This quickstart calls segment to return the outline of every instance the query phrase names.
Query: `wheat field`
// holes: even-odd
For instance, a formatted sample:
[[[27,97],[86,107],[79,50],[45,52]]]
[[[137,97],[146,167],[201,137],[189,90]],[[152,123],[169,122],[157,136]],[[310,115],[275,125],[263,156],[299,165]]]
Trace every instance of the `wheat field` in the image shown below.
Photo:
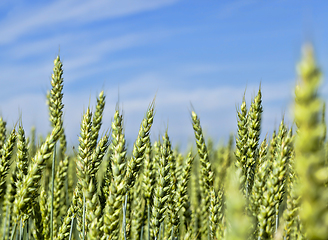
[[[63,117],[63,66],[59,56],[55,59],[51,83],[52,87],[47,96],[47,101],[52,130],[46,138],[36,138],[34,129],[27,135],[22,125],[10,126],[0,117],[0,194],[1,212],[0,235],[3,240],[24,239],[51,240],[69,239],[94,240],[134,239],[138,240],[165,239],[193,240],[304,239],[312,240],[328,239],[328,170],[325,115],[325,104],[317,92],[322,80],[321,72],[317,66],[311,45],[303,46],[302,58],[297,66],[298,81],[295,87],[294,110],[294,126],[288,126],[282,118],[279,128],[274,130],[272,135],[261,139],[262,98],[261,86],[249,106],[243,98],[237,110],[237,132],[231,135],[227,145],[216,148],[204,137],[199,116],[192,110],[190,118],[195,137],[195,147],[185,154],[172,147],[168,128],[159,141],[151,141],[151,129],[155,116],[155,100],[145,107],[145,114],[131,152],[127,152],[122,110],[116,107],[109,132],[101,129],[106,99],[104,92],[100,93],[96,100],[95,112],[89,106],[83,114],[80,127],[79,145],[75,153],[68,154]]]

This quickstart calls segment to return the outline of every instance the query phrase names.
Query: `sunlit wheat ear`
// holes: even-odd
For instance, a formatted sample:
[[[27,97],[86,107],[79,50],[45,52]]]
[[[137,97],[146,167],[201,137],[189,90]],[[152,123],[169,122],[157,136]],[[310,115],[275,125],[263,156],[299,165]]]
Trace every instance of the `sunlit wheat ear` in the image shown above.
[[[61,129],[60,127],[55,127],[50,135],[46,139],[45,143],[43,143],[40,149],[36,155],[33,159],[29,167],[28,173],[26,177],[24,177],[22,184],[18,186],[17,190],[17,194],[14,203],[14,212],[17,216],[21,216],[24,214],[29,214],[32,210],[31,206],[32,202],[32,199],[36,197],[40,184],[39,182],[42,176],[42,171],[45,166],[45,162],[49,159],[52,154],[55,144],[58,139]]]
[[[154,184],[154,171],[153,156],[151,156],[151,149],[152,149],[150,141],[148,141],[146,146],[145,153],[144,165],[142,181],[142,185],[144,196],[147,202],[149,203],[152,196]]]
[[[299,180],[295,172],[294,165],[295,167],[294,155],[292,154],[289,162],[287,183],[286,186],[287,201],[286,202],[286,208],[284,212],[284,237],[286,240],[297,239],[297,221],[299,213],[300,196],[298,195],[296,187]]]
[[[202,201],[202,226],[201,231],[202,235],[207,234],[208,230],[209,222],[210,194],[211,189],[212,191],[214,179],[213,172],[211,164],[209,160],[209,155],[203,134],[202,129],[199,118],[196,113],[192,111],[191,115],[195,138],[199,157],[201,165],[200,171],[201,171],[200,181],[201,185]]]
[[[95,239],[97,234],[101,235],[99,229],[102,224],[100,217],[101,217],[101,212],[99,199],[96,193],[96,179],[95,174],[104,155],[107,148],[108,136],[103,137],[95,149],[92,146],[92,132],[91,113],[88,107],[87,111],[83,117],[81,127],[81,133],[79,149],[79,155],[77,165],[77,174],[79,178],[79,183],[82,191],[79,195],[79,203],[83,206],[82,217],[82,230],[80,238],[84,239],[87,234],[89,239]],[[78,224],[81,229],[81,219],[78,215]],[[81,212],[78,212],[80,215],[81,217]]]
[[[160,226],[164,219],[166,208],[166,202],[168,198],[168,194],[170,190],[170,181],[169,183],[170,175],[170,167],[168,163],[168,160],[170,152],[170,141],[167,132],[166,132],[163,138],[163,143],[162,143],[160,152],[161,154],[159,160],[157,181],[155,186],[154,193],[154,197],[152,209],[151,226],[152,235],[153,235],[155,239],[159,239]]]
[[[153,101],[147,111],[146,115],[143,120],[140,127],[137,139],[133,146],[132,156],[129,162],[128,163],[125,181],[126,181],[126,187],[128,188],[132,187],[137,176],[143,159],[144,159],[144,155],[149,139],[150,130],[153,123],[154,113],[154,103]]]
[[[99,142],[95,148],[91,157],[91,165],[90,174],[92,178],[96,178],[96,173],[97,173],[101,163],[107,151],[109,143],[109,136],[106,134],[101,138]]]
[[[325,128],[320,118],[322,109],[322,101],[318,96],[318,90],[321,79],[321,72],[317,67],[315,61],[312,46],[306,45],[303,49],[303,54],[302,59],[298,66],[298,72],[299,78],[295,91],[295,121],[298,127],[295,143],[295,160],[297,173],[299,177],[299,189],[301,194],[302,204],[300,210],[300,214],[308,239],[326,239],[328,235],[328,210],[327,206],[328,198],[328,189],[325,185],[328,181],[327,167],[324,166],[325,159],[323,146],[319,143],[323,140],[323,133]]]
[[[175,211],[177,214],[176,213],[175,218],[179,217],[178,213],[184,205],[188,199],[187,189],[188,187],[189,179],[190,179],[192,164],[193,166],[194,157],[192,157],[191,152],[190,152],[187,157],[187,160],[185,165],[178,180],[176,193],[175,197],[176,207]],[[178,219],[176,219],[175,222],[178,222]]]
[[[145,211],[146,204],[146,200],[143,196],[143,189],[141,184],[142,184],[141,180],[138,180],[134,186],[133,191],[131,191],[131,195],[133,195],[132,206],[132,226],[131,224],[132,229],[131,234],[135,240],[140,240],[142,228],[144,224],[145,216],[143,215],[147,214],[147,211]]]
[[[101,91],[97,99],[97,102],[96,109],[93,116],[92,123],[92,128],[91,133],[92,131],[91,142],[92,142],[91,147],[92,149],[96,147],[100,129],[102,125],[102,121],[103,113],[105,106],[105,99],[106,97],[103,91]]]
[[[22,183],[23,179],[27,173],[28,161],[28,154],[27,143],[25,138],[25,134],[23,129],[20,125],[19,127],[17,135],[16,165],[13,170],[11,174],[9,184],[8,182],[6,192],[5,199],[3,205],[3,213],[7,215],[9,217],[11,214],[11,219],[14,219],[15,217],[12,212],[13,202],[14,202],[17,190],[17,186],[18,186]],[[9,224],[7,227],[10,228],[10,224],[9,219],[8,219],[7,224]],[[5,221],[2,222],[5,223]]]
[[[254,180],[254,169],[257,161],[258,149],[260,134],[261,130],[262,108],[262,97],[261,88],[259,88],[258,93],[251,104],[251,106],[247,116],[248,118],[247,122],[248,128],[247,152],[246,171],[246,198],[248,199],[251,193]]]
[[[209,157],[202,130],[200,123],[200,121],[197,115],[193,110],[191,115],[192,119],[192,123],[194,131],[198,153],[200,157],[201,169],[202,176],[208,189],[209,189],[210,186],[213,186],[213,172],[211,168],[211,164],[209,160]]]
[[[258,218],[257,217],[259,213],[259,209],[261,204],[261,200],[263,195],[263,191],[265,190],[265,184],[267,179],[268,171],[268,167],[269,161],[267,157],[268,146],[266,138],[262,141],[260,148],[259,153],[258,163],[256,167],[256,172],[254,180],[254,186],[253,184],[252,194],[250,198],[250,207],[249,207],[254,217]]]
[[[60,210],[63,205],[62,199],[61,197],[65,181],[67,177],[67,173],[69,160],[67,156],[62,160],[58,163],[58,166],[55,179],[54,192],[54,196],[53,209],[54,217],[53,222],[54,236],[56,236],[59,224],[58,220],[60,216]]]
[[[170,143],[169,148],[168,163],[170,167],[170,173],[169,171],[171,187],[169,192],[168,193],[168,198],[166,203],[167,207],[166,213],[168,217],[168,220],[166,224],[165,231],[165,236],[171,236],[171,238],[175,238],[178,223],[176,218],[174,217],[177,215],[176,208],[177,203],[175,198],[176,194],[177,181],[176,176],[176,160],[173,153],[171,144]]]
[[[86,219],[89,224],[87,234],[87,239],[92,240],[100,239],[102,234],[101,227],[102,227],[101,210],[97,192],[96,191],[95,178],[90,178],[90,182],[88,186],[88,189],[84,191],[84,193],[86,201]]]
[[[118,110],[115,113],[114,118],[112,124],[112,140],[110,145],[111,151],[111,166],[113,177],[110,187],[104,211],[104,230],[105,236],[111,239],[118,239],[119,235],[119,226],[120,216],[122,208],[122,202],[125,194],[126,184],[125,178],[124,178],[126,170],[126,153],[125,138],[123,128],[123,119]]]
[[[16,133],[15,129],[13,129],[9,137],[6,141],[3,147],[0,151],[1,151],[0,166],[0,199],[3,195],[5,190],[5,184],[6,176],[8,173],[8,172],[11,162],[10,160],[13,153],[14,146],[16,141]]]
[[[83,209],[85,209],[84,192],[88,189],[88,185],[90,181],[90,177],[89,170],[90,168],[92,151],[91,146],[91,128],[92,124],[91,120],[92,114],[89,107],[85,113],[82,118],[80,130],[79,144],[79,148],[78,155],[76,159],[76,174],[78,178],[76,195],[78,195],[78,202],[77,200],[79,206],[77,210],[77,227],[80,232],[80,238],[83,238],[83,230],[87,225],[83,216]]]
[[[63,79],[62,75],[63,75],[62,63],[59,56],[56,56],[58,57],[54,60],[54,64],[53,73],[51,77],[51,82],[52,88],[47,97],[49,109],[50,121],[53,127],[57,126],[58,125],[62,126],[62,118],[63,112],[62,110],[64,106],[62,102],[63,95],[62,90],[63,92]]]
[[[67,144],[63,126],[63,111],[64,105],[62,101],[63,97],[63,65],[61,61],[59,56],[58,55],[54,61],[54,64],[53,73],[51,77],[51,85],[52,87],[50,91],[47,95],[47,101],[49,109],[50,120],[52,127],[59,126],[61,127],[61,133],[59,138],[60,138],[61,159],[63,159],[66,151],[66,146]]]
[[[221,202],[222,204],[222,199],[220,203],[219,201],[218,195],[215,191],[213,187],[212,188],[210,191],[210,204],[209,213],[210,211],[209,218],[210,218],[209,225],[210,235],[213,240],[216,236],[217,227],[219,222],[219,212],[220,204]],[[222,189],[221,192],[222,194]]]
[[[246,174],[247,152],[248,148],[247,142],[248,138],[248,122],[247,109],[246,104],[245,97],[244,95],[242,103],[240,107],[240,111],[237,111],[237,122],[238,130],[236,140],[236,146],[235,155],[236,159],[235,164],[237,168],[242,170],[243,175],[247,175]],[[244,189],[244,194],[246,195],[245,181],[242,184],[243,191]],[[244,180],[246,179],[245,177]]]
[[[277,152],[272,168],[273,169],[271,173],[269,173],[269,177],[266,182],[265,192],[263,193],[262,206],[261,204],[258,217],[259,225],[259,236],[263,239],[271,239],[278,228],[279,211],[279,206],[282,200],[287,174],[287,168],[289,159],[291,154],[292,146],[292,135],[290,130],[288,134],[286,134],[288,130],[284,129],[284,124],[282,123],[280,128],[281,136],[281,142],[277,146]]]
[[[144,195],[145,203],[145,211],[144,218],[148,221],[144,224],[147,225],[148,232],[147,233],[147,237],[150,238],[150,225],[151,207],[154,188],[155,182],[155,163],[154,165],[155,157],[153,153],[152,155],[152,147],[150,141],[149,141],[146,148],[145,152],[144,165],[142,179],[142,191]],[[145,234],[146,236],[146,231]]]
[[[45,239],[49,239],[50,237],[50,227],[49,229],[50,221],[50,211],[48,207],[48,197],[46,194],[45,190],[41,187],[40,200],[39,199],[41,218],[42,216],[42,223],[43,229],[42,233]]]

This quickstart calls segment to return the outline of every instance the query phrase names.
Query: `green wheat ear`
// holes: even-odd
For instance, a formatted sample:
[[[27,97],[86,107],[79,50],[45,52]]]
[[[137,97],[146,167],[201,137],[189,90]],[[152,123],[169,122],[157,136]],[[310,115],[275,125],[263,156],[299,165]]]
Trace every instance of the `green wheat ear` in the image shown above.
[[[165,214],[167,207],[166,203],[169,196],[168,195],[170,191],[171,186],[170,185],[170,167],[168,161],[169,155],[171,151],[170,146],[171,146],[169,138],[167,133],[167,131],[163,137],[163,142],[160,149],[160,156],[158,164],[158,170],[157,182],[154,191],[154,203],[152,209],[151,228],[152,234],[155,238],[159,240],[160,226],[164,220]]]
[[[45,142],[42,145],[40,149],[34,158],[33,158],[29,167],[28,174],[24,177],[22,182],[17,188],[17,192],[15,200],[13,209],[15,214],[19,217],[23,216],[25,214],[29,215],[32,210],[31,205],[32,207],[33,200],[37,195],[40,184],[39,182],[42,176],[42,171],[45,167],[46,162],[51,156],[53,152],[54,146],[59,137],[60,131],[61,133],[61,128],[57,126],[53,130],[51,134],[47,137]]]
[[[258,148],[261,129],[262,109],[262,100],[261,85],[255,98],[254,98],[247,116],[248,118],[247,122],[248,126],[247,152],[246,163],[246,186],[245,184],[246,192],[246,197],[248,200],[251,193],[254,182],[254,170],[257,162]]]
[[[110,184],[108,198],[107,196],[104,212],[104,230],[105,236],[111,239],[119,239],[119,225],[123,199],[125,194],[126,182],[124,177],[126,173],[126,153],[125,138],[123,128],[123,118],[120,114],[118,110],[116,110],[112,124],[112,141],[110,145],[111,153],[111,160],[112,180]]]
[[[295,119],[298,129],[295,141],[295,160],[297,173],[299,177],[299,188],[302,198],[302,202],[300,210],[300,215],[303,222],[308,239],[327,239],[328,233],[328,210],[327,206],[328,198],[328,188],[324,186],[328,181],[328,171],[324,164],[325,161],[323,145],[321,144],[325,127],[320,118],[322,109],[322,100],[320,100],[317,93],[321,79],[321,72],[317,67],[314,58],[312,46],[306,45],[303,50],[303,56],[298,68],[299,80],[295,90]]]
[[[248,124],[247,109],[246,104],[245,97],[244,95],[242,103],[240,107],[240,111],[237,111],[237,115],[238,119],[237,122],[238,128],[236,140],[236,144],[235,157],[236,159],[235,164],[237,168],[242,170],[243,175],[246,175],[247,152],[248,146],[247,148],[248,132]],[[246,195],[245,181],[242,184],[243,191],[244,189],[244,194]]]
[[[11,157],[13,153],[14,146],[16,141],[16,133],[15,129],[13,129],[10,135],[10,136],[5,143],[3,147],[0,151],[1,152],[0,165],[0,198],[2,198],[2,196],[5,191],[5,184],[6,176],[8,173],[11,162],[10,161]]]

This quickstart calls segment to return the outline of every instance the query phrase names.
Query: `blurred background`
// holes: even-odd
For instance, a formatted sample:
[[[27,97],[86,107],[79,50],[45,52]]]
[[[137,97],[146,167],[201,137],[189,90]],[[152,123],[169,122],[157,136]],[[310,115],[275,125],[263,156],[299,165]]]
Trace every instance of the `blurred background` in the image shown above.
[[[45,135],[51,130],[46,102],[46,93],[51,87],[50,82],[54,59],[59,52],[63,64],[64,72],[64,124],[69,146],[77,145],[82,114],[88,106],[95,110],[96,98],[102,89],[107,96],[102,131],[108,130],[117,102],[123,111],[126,137],[130,149],[137,136],[140,123],[152,99],[156,96],[156,112],[151,137],[154,142],[167,129],[173,145],[179,144],[182,150],[194,143],[190,114],[192,107],[197,112],[206,135],[211,137],[216,144],[226,142],[230,134],[235,134],[237,125],[236,110],[240,105],[245,91],[248,108],[261,83],[263,103],[262,137],[276,129],[284,115],[287,123],[292,124],[293,114],[291,110],[295,83],[297,76],[295,67],[300,58],[302,44],[309,41],[314,45],[318,64],[324,73],[328,71],[328,2],[323,0],[274,0],[270,1],[256,0],[217,0],[101,0],[17,1],[1,0],[0,6],[0,114],[10,128],[21,121],[27,132],[35,125],[38,134]],[[320,93],[327,100],[328,92],[327,84],[323,84]]]

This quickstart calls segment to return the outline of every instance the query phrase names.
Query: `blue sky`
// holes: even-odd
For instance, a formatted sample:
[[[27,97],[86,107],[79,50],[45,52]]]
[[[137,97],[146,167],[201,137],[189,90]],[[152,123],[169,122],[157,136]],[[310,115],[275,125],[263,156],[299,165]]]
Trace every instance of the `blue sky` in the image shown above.
[[[277,127],[283,115],[291,122],[292,118],[291,107],[296,76],[295,65],[299,61],[302,44],[309,40],[314,44],[318,63],[324,73],[328,70],[328,5],[326,1],[284,0],[277,1],[243,0],[198,1],[193,0],[101,0],[17,1],[1,0],[0,5],[0,113],[11,127],[21,118],[27,132],[35,124],[38,134],[45,134],[50,131],[45,95],[49,88],[54,59],[59,52],[64,65],[64,123],[69,145],[77,144],[82,114],[89,104],[93,110],[98,93],[103,89],[107,96],[103,130],[108,130],[118,100],[124,112],[126,136],[130,146],[136,138],[140,123],[149,104],[156,94],[156,114],[152,131],[152,140],[156,139],[168,128],[172,142],[184,146],[194,141],[190,117],[191,102],[199,116],[205,133],[216,141],[228,138],[229,134],[236,132],[236,107],[240,105],[246,87],[246,100],[249,105],[261,82],[263,95],[263,135]],[[328,89],[324,83],[320,92],[326,100]]]

